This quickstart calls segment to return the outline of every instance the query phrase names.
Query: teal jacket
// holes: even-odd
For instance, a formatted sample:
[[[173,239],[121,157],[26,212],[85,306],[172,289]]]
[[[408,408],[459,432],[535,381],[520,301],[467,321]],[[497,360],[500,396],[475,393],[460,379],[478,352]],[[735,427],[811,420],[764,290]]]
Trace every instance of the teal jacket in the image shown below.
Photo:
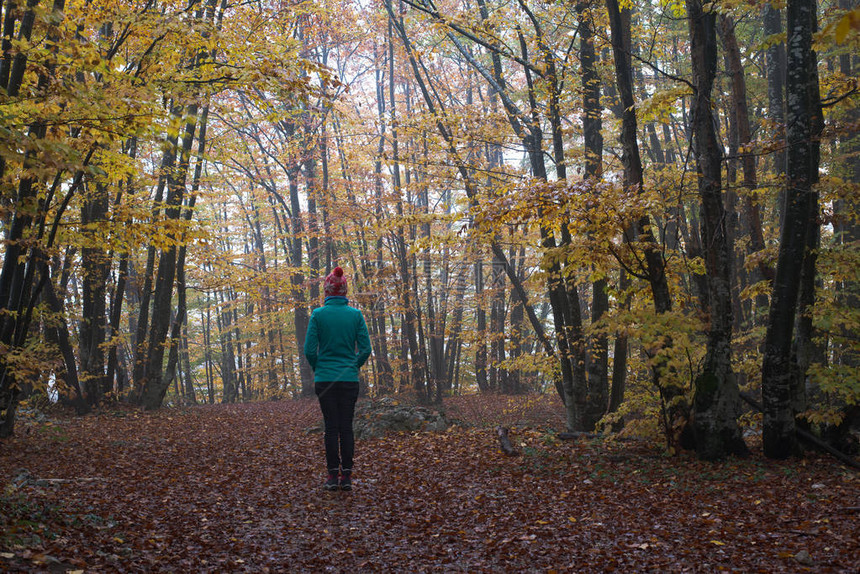
[[[347,297],[333,296],[326,298],[324,306],[314,310],[311,316],[304,344],[304,354],[314,371],[314,382],[358,382],[359,369],[367,360],[371,353],[371,345],[367,327],[361,311],[348,305]]]

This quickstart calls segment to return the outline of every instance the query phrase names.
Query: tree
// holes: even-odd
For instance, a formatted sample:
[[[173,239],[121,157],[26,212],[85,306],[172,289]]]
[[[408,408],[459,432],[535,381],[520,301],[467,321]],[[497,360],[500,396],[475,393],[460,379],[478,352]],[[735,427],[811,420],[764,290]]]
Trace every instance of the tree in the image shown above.
[[[624,187],[638,193],[642,191],[644,180],[643,170],[637,137],[637,119],[633,94],[633,80],[630,41],[630,9],[622,10],[616,0],[606,0],[611,32],[612,48],[615,64],[615,75],[621,104],[622,124],[620,138],[623,150],[624,178]],[[625,237],[633,248],[639,247],[643,252],[639,272],[649,283],[655,312],[659,315],[671,312],[672,302],[666,272],[666,265],[656,244],[649,216],[638,217],[630,230],[635,237]],[[682,391],[673,385],[667,385],[661,380],[666,369],[665,360],[659,357],[653,369],[653,381],[666,404],[671,405],[664,423],[666,435],[674,442],[674,429],[683,424],[687,410],[682,397]],[[671,335],[667,335],[664,345],[669,348],[672,344]],[[632,244],[634,239],[638,246]]]
[[[722,458],[728,454],[744,455],[748,453],[737,424],[740,408],[737,384],[731,360],[732,328],[732,303],[730,249],[721,181],[721,152],[718,144],[712,115],[711,94],[717,65],[716,14],[712,9],[706,9],[699,0],[686,0],[687,14],[690,31],[694,83],[693,128],[701,207],[710,322],[705,363],[695,382],[694,419],[697,454],[702,458],[709,460]]]
[[[774,458],[785,458],[798,452],[795,431],[795,413],[792,407],[792,368],[791,345],[804,265],[798,265],[814,255],[808,248],[807,238],[817,224],[818,206],[814,186],[818,179],[821,114],[817,69],[817,58],[812,46],[812,37],[817,28],[816,2],[807,0],[790,0],[787,5],[787,41],[786,118],[787,160],[786,202],[766,336],[762,372],[762,393],[764,412],[763,443],[765,455]]]

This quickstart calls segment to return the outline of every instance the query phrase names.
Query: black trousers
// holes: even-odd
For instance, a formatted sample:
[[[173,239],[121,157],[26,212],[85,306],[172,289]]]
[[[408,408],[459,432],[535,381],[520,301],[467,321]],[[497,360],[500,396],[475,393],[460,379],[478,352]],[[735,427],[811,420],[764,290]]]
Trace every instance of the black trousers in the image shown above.
[[[336,472],[340,469],[351,471],[353,467],[354,445],[353,420],[355,406],[359,392],[359,382],[315,382],[315,392],[318,397],[324,420],[324,439],[327,468],[330,472]]]

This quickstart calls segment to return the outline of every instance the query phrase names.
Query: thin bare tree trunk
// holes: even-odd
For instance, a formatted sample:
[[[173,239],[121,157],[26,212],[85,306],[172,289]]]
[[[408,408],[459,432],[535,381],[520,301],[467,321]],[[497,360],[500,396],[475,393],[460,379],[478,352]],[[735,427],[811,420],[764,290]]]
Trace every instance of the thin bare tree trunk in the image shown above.
[[[723,42],[727,67],[732,85],[732,116],[737,127],[737,147],[743,171],[743,186],[745,191],[743,198],[744,220],[747,225],[747,232],[749,239],[747,253],[751,255],[762,252],[765,247],[760,209],[757,202],[753,201],[752,194],[759,187],[754,153],[751,147],[752,137],[747,100],[744,70],[742,65],[740,51],[735,33],[735,23],[731,16],[723,14],[720,18],[720,32]],[[759,256],[759,262],[750,273],[749,283],[757,283],[765,279],[773,280],[773,271]],[[756,296],[754,317],[764,310],[768,303],[766,294]]]

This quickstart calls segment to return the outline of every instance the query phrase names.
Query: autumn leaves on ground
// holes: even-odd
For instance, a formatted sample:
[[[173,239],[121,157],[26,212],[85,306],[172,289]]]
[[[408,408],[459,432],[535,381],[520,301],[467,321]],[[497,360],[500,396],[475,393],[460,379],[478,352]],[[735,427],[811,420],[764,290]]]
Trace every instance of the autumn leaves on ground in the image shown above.
[[[46,420],[24,420],[15,438],[0,444],[0,570],[20,571],[327,572],[459,571],[472,572],[716,571],[857,571],[860,566],[860,477],[831,460],[814,455],[804,461],[773,463],[759,457],[720,464],[701,463],[689,456],[669,457],[637,442],[559,441],[554,430],[561,428],[561,408],[549,399],[474,397],[446,402],[447,415],[465,422],[444,433],[400,433],[358,442],[354,492],[323,492],[321,435],[307,431],[319,423],[318,406],[311,400],[171,409],[150,413],[120,408],[81,418],[52,415]],[[500,453],[492,427],[506,423],[521,455],[510,458]]]

